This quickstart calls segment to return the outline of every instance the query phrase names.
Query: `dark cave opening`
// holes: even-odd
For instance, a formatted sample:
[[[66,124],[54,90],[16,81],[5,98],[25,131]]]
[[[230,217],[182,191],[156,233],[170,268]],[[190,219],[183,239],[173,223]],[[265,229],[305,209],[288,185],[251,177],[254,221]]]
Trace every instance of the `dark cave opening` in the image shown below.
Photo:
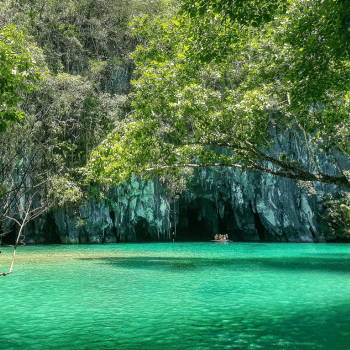
[[[46,220],[43,226],[42,233],[43,231],[44,238],[43,240],[45,244],[61,244],[61,240],[59,234],[59,230],[57,224],[56,224],[53,212],[49,212],[46,217]]]
[[[188,203],[180,200],[179,207],[179,222],[177,226],[176,241],[184,242],[193,241],[207,241],[211,240],[219,228],[218,214],[217,214],[214,203],[205,199],[199,199]]]
[[[242,231],[238,229],[237,222],[235,216],[234,210],[232,206],[232,202],[228,199],[225,203],[224,217],[222,219],[219,214],[219,232],[224,235],[228,234],[229,240],[236,242],[244,241],[244,235]]]
[[[203,217],[199,222],[198,218],[198,214],[196,210],[192,208],[188,208],[187,214],[188,224],[188,229],[189,237],[191,241],[206,241],[210,239],[211,231],[207,221],[208,221],[206,217]]]
[[[263,242],[265,241],[265,228],[262,223],[261,221],[258,213],[254,213],[253,211],[255,225],[259,238],[260,241]]]
[[[152,228],[149,224],[147,220],[144,218],[139,218],[135,226],[134,226],[136,237],[137,242],[151,242],[153,241],[152,236]]]
[[[117,230],[115,224],[115,213],[112,209],[110,212],[109,210],[109,214],[113,224],[113,227],[111,228],[111,232],[116,238],[116,242],[119,243],[120,243],[121,239],[120,241],[120,235],[117,234]]]

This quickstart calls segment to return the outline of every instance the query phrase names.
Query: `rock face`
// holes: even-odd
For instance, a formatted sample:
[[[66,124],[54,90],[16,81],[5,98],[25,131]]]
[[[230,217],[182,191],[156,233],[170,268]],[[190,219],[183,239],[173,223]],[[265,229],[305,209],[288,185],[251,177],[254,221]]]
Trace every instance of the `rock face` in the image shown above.
[[[113,188],[105,202],[92,200],[80,207],[80,216],[70,208],[60,208],[45,215],[32,222],[25,228],[26,243],[50,243],[73,244],[96,243],[143,242],[158,240],[164,241],[169,230],[170,226],[168,203],[164,195],[157,192],[164,192],[157,181],[144,182],[136,178],[127,189]]]
[[[80,208],[80,217],[69,208],[62,208],[43,217],[28,225],[26,232],[26,242],[31,243],[103,243],[165,241],[171,240],[182,241],[207,241],[213,238],[215,234],[228,234],[230,239],[235,241],[262,242],[324,242],[325,225],[320,215],[323,209],[322,196],[327,193],[337,194],[341,189],[336,186],[317,183],[311,184],[311,191],[306,187],[300,188],[296,181],[256,171],[247,172],[229,168],[223,169],[203,168],[196,171],[188,190],[175,202],[168,201],[162,187],[158,181],[143,182],[134,178],[128,188],[113,188],[105,203],[90,201]],[[270,154],[283,150],[303,164],[312,164],[302,135],[292,131],[282,134],[275,130],[276,143]],[[322,172],[332,175],[338,175],[333,156],[315,152],[315,156]],[[350,170],[349,161],[335,152],[334,154],[342,168]]]
[[[228,234],[231,240],[238,241],[293,242],[325,242],[324,236],[326,227],[320,215],[324,211],[322,197],[327,193],[335,194],[341,190],[338,186],[317,183],[311,184],[303,184],[310,187],[299,187],[295,180],[278,177],[267,173],[241,171],[228,168],[224,170],[210,169],[204,169],[198,170],[190,190],[179,200],[179,231],[186,232],[185,236],[190,236],[192,230],[198,239],[207,240],[217,233]],[[279,153],[284,150],[288,155],[293,155],[296,160],[303,164],[308,164],[312,165],[310,156],[305,146],[303,136],[296,132],[291,131],[285,135],[275,130],[275,138],[276,142],[270,154]],[[321,171],[330,175],[339,175],[333,156],[322,153],[313,152]],[[337,153],[333,153],[343,169],[350,169],[349,160]]]

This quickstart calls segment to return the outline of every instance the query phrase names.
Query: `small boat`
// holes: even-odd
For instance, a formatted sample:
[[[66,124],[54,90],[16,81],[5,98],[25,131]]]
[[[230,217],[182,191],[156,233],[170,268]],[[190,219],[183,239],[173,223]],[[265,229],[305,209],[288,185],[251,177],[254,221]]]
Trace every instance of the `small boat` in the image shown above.
[[[226,243],[233,243],[233,241],[229,240],[210,240],[211,242]]]

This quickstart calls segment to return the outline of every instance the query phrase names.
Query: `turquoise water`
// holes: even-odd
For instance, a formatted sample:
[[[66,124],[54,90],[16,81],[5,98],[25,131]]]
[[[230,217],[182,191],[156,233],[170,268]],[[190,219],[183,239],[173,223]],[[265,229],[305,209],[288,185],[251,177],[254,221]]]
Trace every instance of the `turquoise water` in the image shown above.
[[[0,278],[0,349],[8,350],[17,349],[38,350],[45,349],[119,349],[306,349],[350,349],[350,246],[345,244],[290,244],[234,243],[230,244],[210,243],[166,243],[162,244],[129,244],[62,246],[27,246],[19,248],[13,275]],[[2,248],[0,263],[1,272],[6,270],[11,250]]]

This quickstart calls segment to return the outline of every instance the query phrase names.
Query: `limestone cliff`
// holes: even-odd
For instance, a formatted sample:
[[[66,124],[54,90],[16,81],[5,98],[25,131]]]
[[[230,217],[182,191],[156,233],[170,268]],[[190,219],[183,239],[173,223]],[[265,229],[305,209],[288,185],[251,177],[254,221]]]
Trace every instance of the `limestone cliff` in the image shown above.
[[[104,202],[90,201],[80,208],[80,217],[69,208],[62,208],[38,219],[26,228],[26,242],[31,243],[100,243],[160,241],[169,240],[184,241],[188,240],[207,241],[217,233],[228,234],[233,241],[298,242],[325,242],[324,235],[326,227],[319,214],[323,212],[322,197],[325,193],[335,194],[341,190],[337,186],[314,183],[309,194],[307,188],[300,188],[296,181],[254,171],[250,172],[230,169],[205,168],[195,171],[193,180],[188,189],[176,202],[168,202],[161,184],[157,181],[144,182],[134,179],[128,188],[114,188],[110,193],[110,198]],[[275,130],[276,143],[270,155],[283,150],[299,162],[312,165],[303,137],[300,133],[293,131],[282,133]],[[321,170],[331,175],[336,175],[338,171],[332,155],[313,151]],[[334,152],[334,154],[343,169],[350,169],[349,160]]]

